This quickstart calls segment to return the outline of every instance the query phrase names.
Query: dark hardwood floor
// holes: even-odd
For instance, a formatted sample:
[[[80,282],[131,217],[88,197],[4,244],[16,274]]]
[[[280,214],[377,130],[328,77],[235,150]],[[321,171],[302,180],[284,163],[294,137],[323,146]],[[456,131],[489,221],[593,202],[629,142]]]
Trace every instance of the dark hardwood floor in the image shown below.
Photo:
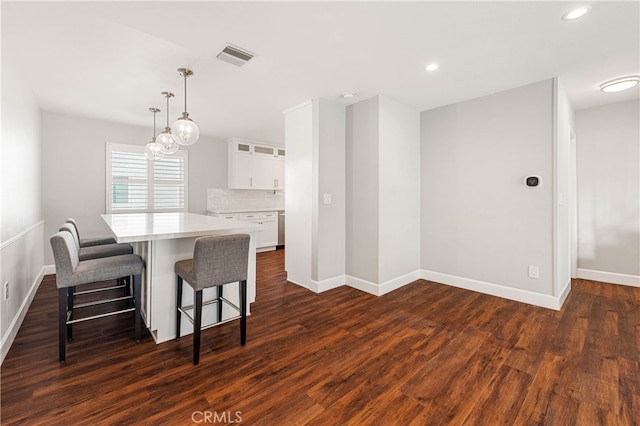
[[[160,425],[241,423],[251,425],[424,425],[455,424],[476,425],[635,425],[640,421],[640,289],[577,279],[563,309],[557,312],[421,280],[379,298],[345,286],[319,295],[286,282],[283,270],[283,250],[258,255],[258,295],[248,322],[248,343],[241,348],[237,321],[204,331],[200,365],[192,366],[191,338],[156,345],[148,333],[140,343],[133,342],[133,325],[129,315],[82,323],[74,328],[75,340],[68,345],[66,364],[57,362],[56,294],[54,276],[46,276],[1,369],[1,420],[3,425],[155,424]]]

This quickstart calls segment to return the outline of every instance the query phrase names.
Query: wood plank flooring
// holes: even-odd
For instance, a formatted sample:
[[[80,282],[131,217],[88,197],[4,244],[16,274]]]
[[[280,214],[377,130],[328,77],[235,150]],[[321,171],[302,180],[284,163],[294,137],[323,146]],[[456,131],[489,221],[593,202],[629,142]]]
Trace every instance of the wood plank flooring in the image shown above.
[[[148,334],[137,344],[133,339],[133,325],[129,315],[82,323],[73,328],[75,340],[68,345],[66,364],[57,362],[56,294],[54,276],[46,276],[1,369],[1,424],[136,425],[230,424],[271,425],[638,425],[640,421],[640,289],[577,279],[563,309],[558,312],[420,280],[379,298],[345,286],[318,295],[286,282],[283,267],[284,250],[258,254],[258,295],[248,322],[248,343],[240,347],[238,322],[204,330],[200,366],[192,366],[191,338],[156,345]]]

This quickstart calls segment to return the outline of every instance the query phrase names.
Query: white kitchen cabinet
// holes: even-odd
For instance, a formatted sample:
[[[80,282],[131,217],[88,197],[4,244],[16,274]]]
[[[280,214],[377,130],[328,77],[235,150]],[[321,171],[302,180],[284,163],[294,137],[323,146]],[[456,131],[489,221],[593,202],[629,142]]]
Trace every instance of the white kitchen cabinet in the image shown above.
[[[280,190],[284,190],[285,184],[285,149],[278,149],[278,154],[274,162],[274,173],[275,185],[276,189]]]
[[[267,157],[254,155],[252,159],[252,187],[255,189],[274,189],[273,173],[274,163],[274,156]]]
[[[228,169],[228,185],[230,189],[284,190],[284,148],[236,138],[231,138],[229,142]]]
[[[278,232],[278,212],[257,212],[253,213],[242,213],[238,215],[239,220],[254,223],[260,225],[260,229],[256,234],[256,247],[259,251],[263,251],[266,249],[274,249],[277,244]]]

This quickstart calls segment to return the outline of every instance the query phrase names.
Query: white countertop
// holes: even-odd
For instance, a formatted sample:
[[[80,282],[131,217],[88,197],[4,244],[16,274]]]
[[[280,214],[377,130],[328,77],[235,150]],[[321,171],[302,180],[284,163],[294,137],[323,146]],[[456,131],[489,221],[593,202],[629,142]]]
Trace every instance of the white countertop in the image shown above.
[[[194,237],[208,235],[213,235],[219,232],[252,232],[260,229],[259,225],[241,221],[231,221],[216,217],[192,213],[121,213],[117,214],[105,214],[101,215],[118,242],[133,242]]]
[[[228,209],[224,210],[220,209],[212,210],[208,210],[208,213],[219,214],[224,214],[243,213],[266,212],[277,212],[284,211],[284,209],[271,208],[259,209],[252,208],[248,209]]]

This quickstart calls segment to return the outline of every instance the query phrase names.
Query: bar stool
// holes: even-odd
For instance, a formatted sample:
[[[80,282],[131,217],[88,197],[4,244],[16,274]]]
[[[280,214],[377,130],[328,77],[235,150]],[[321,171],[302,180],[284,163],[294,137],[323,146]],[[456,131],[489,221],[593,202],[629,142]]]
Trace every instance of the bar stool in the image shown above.
[[[99,245],[110,244],[115,244],[116,240],[110,236],[101,236],[86,238],[80,238],[80,234],[78,226],[76,221],[72,218],[68,218],[64,223],[69,223],[74,227],[79,240],[80,247],[87,247]]]
[[[181,315],[185,315],[193,325],[193,364],[197,365],[199,361],[202,324],[202,306],[214,303],[217,304],[218,322],[204,328],[222,323],[222,306],[223,302],[238,311],[239,315],[226,321],[230,321],[240,318],[241,345],[245,345],[246,339],[247,281],[247,274],[250,236],[246,234],[235,234],[233,235],[212,236],[198,238],[195,243],[193,258],[175,263],[175,271],[177,275],[177,296],[176,339],[180,339],[181,325]],[[222,285],[239,281],[240,301],[239,307],[222,296]],[[182,286],[184,280],[194,289],[194,305],[182,306]],[[203,288],[217,287],[216,298],[203,303]],[[193,317],[186,311],[194,309]]]
[[[70,232],[60,231],[50,238],[56,269],[56,285],[59,292],[58,314],[59,338],[59,359],[62,363],[66,358],[66,340],[72,340],[72,324],[127,312],[134,312],[135,340],[141,340],[140,315],[141,276],[143,268],[143,261],[138,255],[130,254],[80,261],[74,240]],[[133,276],[133,294],[126,296],[94,301],[73,306],[71,293],[75,287],[96,282],[118,279]],[[79,318],[74,317],[74,310],[102,304],[118,302],[123,300],[132,300],[134,306],[109,311],[105,313]]]
[[[133,253],[133,249],[129,244],[123,243],[110,243],[83,247],[80,242],[80,239],[75,226],[71,223],[67,222],[60,227],[58,231],[66,231],[72,235],[76,248],[78,252],[79,260],[87,260]]]
[[[121,243],[117,243],[112,239],[115,243],[108,243],[83,247],[81,245],[79,236],[76,225],[72,222],[67,222],[59,228],[59,231],[66,231],[72,235],[80,261],[123,255],[133,253],[133,249],[129,244]],[[126,277],[120,278],[115,286],[110,285],[105,287],[93,288],[82,291],[76,291],[74,286],[69,293],[70,300],[69,301],[70,306],[73,307],[75,297],[93,293],[118,289],[123,289],[125,295],[130,295],[130,280]],[[107,238],[102,241],[107,241]]]

